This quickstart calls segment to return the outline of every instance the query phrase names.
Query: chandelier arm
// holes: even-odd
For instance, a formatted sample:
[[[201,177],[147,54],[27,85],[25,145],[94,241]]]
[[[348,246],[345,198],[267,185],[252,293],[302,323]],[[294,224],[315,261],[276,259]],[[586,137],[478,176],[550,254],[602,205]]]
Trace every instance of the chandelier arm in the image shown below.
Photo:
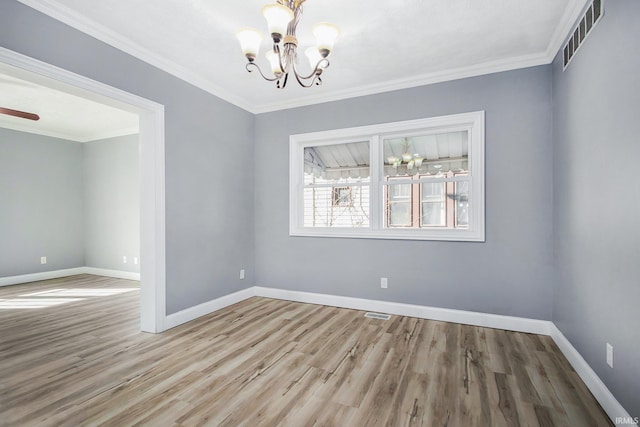
[[[319,85],[323,82],[318,74],[314,74],[306,77],[301,77],[296,71],[294,67],[294,74],[299,84],[304,88],[309,88],[313,86],[314,84]],[[305,84],[305,81],[308,81],[308,80],[313,77],[313,79],[308,83],[310,84]]]
[[[306,80],[311,79],[314,75],[318,75],[318,70],[322,70],[330,65],[328,59],[324,58],[319,61],[318,62],[313,70],[309,75],[305,76],[301,76],[300,77],[294,62],[294,72],[299,79]],[[321,68],[321,66],[322,62],[323,63],[327,64],[325,66]]]
[[[260,67],[254,62],[248,62],[245,67],[249,73],[253,71],[250,69],[250,65],[256,68],[261,76],[266,80],[271,82],[276,81],[280,79],[280,77],[275,77],[271,78],[266,76],[262,71]]]
[[[285,66],[283,62],[283,57],[280,48],[279,44],[276,44],[274,43],[273,51],[277,54],[279,63],[280,69],[284,74],[285,72]]]

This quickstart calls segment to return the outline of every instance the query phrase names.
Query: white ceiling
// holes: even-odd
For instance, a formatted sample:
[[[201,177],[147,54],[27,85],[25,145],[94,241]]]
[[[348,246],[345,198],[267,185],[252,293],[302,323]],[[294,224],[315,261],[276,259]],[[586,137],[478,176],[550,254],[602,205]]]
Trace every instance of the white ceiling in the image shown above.
[[[36,121],[0,114],[0,128],[5,128],[75,141],[83,142],[131,134],[138,133],[138,115],[125,111],[91,100],[10,75],[0,73],[0,107],[33,113],[40,115],[40,120]]]
[[[257,73],[248,73],[234,33],[242,27],[255,27],[266,33],[266,26],[260,10],[269,0],[224,1],[220,0],[88,0],[19,0],[24,3],[196,85],[249,111],[256,113],[381,92],[459,78],[550,63],[585,5],[585,0],[307,0],[298,30],[301,50],[314,43],[310,28],[319,21],[332,22],[340,27],[341,34],[330,57],[331,65],[323,74],[323,86],[304,89],[291,80],[284,90],[277,90],[274,84],[262,80]],[[265,67],[264,51],[270,47],[265,39],[258,61]]]

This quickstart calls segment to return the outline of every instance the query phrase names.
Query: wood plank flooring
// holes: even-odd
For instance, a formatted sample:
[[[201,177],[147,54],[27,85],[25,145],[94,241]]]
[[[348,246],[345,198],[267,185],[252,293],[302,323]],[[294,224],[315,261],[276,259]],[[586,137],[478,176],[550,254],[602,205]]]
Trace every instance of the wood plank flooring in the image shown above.
[[[137,288],[137,282],[86,275],[0,288],[0,426],[148,425],[153,426],[554,426],[610,426],[610,421],[549,337],[397,316],[385,321],[365,318],[360,311],[258,298],[253,298],[158,335],[138,333],[138,290],[100,296],[117,290]],[[45,308],[8,308],[18,306],[52,305]],[[64,298],[79,300],[51,306]]]

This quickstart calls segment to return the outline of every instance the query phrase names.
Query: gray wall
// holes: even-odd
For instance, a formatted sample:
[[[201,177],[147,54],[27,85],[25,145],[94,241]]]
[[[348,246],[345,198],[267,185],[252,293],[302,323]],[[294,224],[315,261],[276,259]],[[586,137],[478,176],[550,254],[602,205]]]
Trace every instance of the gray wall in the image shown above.
[[[0,277],[5,277],[84,266],[83,233],[81,225],[83,218],[82,189],[82,144],[75,142],[0,128]],[[47,264],[40,265],[40,256],[47,256]]]
[[[256,273],[258,285],[297,290],[544,319],[551,319],[552,269],[552,219],[551,68],[543,66],[295,109],[257,115],[255,125],[255,191]],[[467,112],[486,110],[486,243],[479,243],[290,237],[288,231],[289,134],[293,134]],[[380,276],[389,278],[389,289],[380,289]]]
[[[140,203],[138,135],[131,135],[83,143],[84,197],[84,245],[86,266],[91,267],[133,272],[140,272],[139,263],[134,265],[134,256],[139,260],[140,236],[140,216],[139,207]],[[127,256],[127,263],[123,263],[123,256]]]
[[[554,158],[555,194],[554,201],[555,245],[557,275],[553,303],[553,321],[576,348],[632,416],[640,416],[640,228],[640,187],[637,168],[640,151],[638,124],[640,117],[640,57],[638,47],[640,32],[637,20],[640,15],[640,3],[636,0],[618,0],[605,3],[605,14],[576,54],[566,71],[562,71],[561,57],[555,59],[553,66],[554,126]],[[605,364],[605,345],[607,341],[614,346],[614,369]]]
[[[253,174],[251,168],[245,168],[239,174],[235,162],[220,162],[219,159],[248,158],[253,157],[253,118],[251,114],[160,70],[13,0],[0,1],[0,41],[4,47],[165,105],[166,206],[167,314],[172,313],[253,285]],[[239,268],[246,268],[247,277],[244,281],[238,280]]]

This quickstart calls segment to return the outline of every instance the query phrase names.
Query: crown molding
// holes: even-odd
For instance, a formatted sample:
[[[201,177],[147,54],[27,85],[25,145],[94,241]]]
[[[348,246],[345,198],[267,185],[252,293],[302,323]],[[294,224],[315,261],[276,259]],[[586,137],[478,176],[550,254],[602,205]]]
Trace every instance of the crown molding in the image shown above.
[[[0,128],[5,129],[44,136],[55,138],[67,141],[78,142],[83,143],[100,140],[136,134],[140,133],[138,128],[130,128],[111,131],[102,133],[88,134],[81,136],[69,133],[38,129],[28,125],[24,125],[9,123],[4,123],[0,122]]]
[[[11,123],[0,123],[0,128],[5,129],[44,136],[55,138],[67,141],[78,142],[86,142],[79,139],[77,136],[62,132],[50,131],[46,130],[36,129],[30,126]]]
[[[246,101],[225,89],[201,77],[180,65],[144,48],[131,40],[111,30],[96,22],[91,20],[60,4],[53,0],[18,0],[19,2],[74,28],[145,62],[218,97],[247,111],[251,112],[249,105]]]
[[[139,127],[131,127],[133,128],[128,128],[116,130],[100,133],[90,134],[78,141],[82,142],[90,142],[94,141],[125,136],[137,134],[139,133]]]
[[[215,84],[180,65],[144,48],[131,40],[59,4],[54,0],[17,0],[24,4],[95,38],[154,66],[251,113],[257,114],[370,95],[420,86],[547,64],[552,62],[572,27],[584,9],[589,0],[571,0],[559,22],[545,51],[540,53],[477,64],[471,66],[425,74],[417,76],[327,93],[318,93],[286,101],[257,104],[234,94],[222,87]]]
[[[259,104],[253,107],[252,112],[256,114],[306,106],[387,92],[449,81],[530,67],[551,63],[547,54],[532,54],[504,60],[500,60],[464,67],[388,81],[383,83],[361,86],[357,88],[323,94],[318,93],[293,100],[263,104]]]

